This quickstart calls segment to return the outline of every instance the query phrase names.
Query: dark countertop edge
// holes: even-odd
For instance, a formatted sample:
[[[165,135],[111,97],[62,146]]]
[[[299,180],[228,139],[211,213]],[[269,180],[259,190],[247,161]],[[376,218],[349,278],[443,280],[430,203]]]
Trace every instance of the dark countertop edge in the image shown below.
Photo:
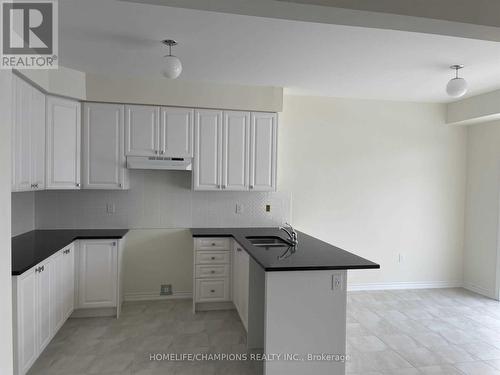
[[[49,255],[43,259],[36,263],[29,266],[29,267],[17,270],[11,272],[11,276],[17,276],[21,275],[33,267],[37,264],[44,261],[61,249],[77,240],[86,239],[122,239],[129,231],[129,229],[112,229],[109,231],[119,231],[124,232],[120,235],[117,234],[113,235],[102,235],[104,234],[89,235],[81,234],[73,236],[69,236],[67,241],[62,241],[61,244],[65,243]],[[48,230],[35,230],[31,231],[12,237],[11,240],[12,241],[18,237],[23,236],[31,232],[42,231],[59,231],[50,229]],[[75,229],[64,229],[60,231],[77,231],[79,230]],[[108,229],[97,229],[98,231],[105,230],[110,230]],[[90,230],[88,229],[82,229],[85,230]],[[13,249],[10,250],[13,251]]]
[[[373,264],[365,265],[339,266],[308,266],[286,267],[267,267],[262,264],[256,257],[241,244],[240,244],[245,250],[249,255],[258,264],[267,272],[296,271],[310,271],[333,270],[349,270],[372,269],[380,269],[380,265],[369,261]],[[191,228],[190,230],[193,238],[208,238],[212,237],[217,238],[232,238],[236,241],[238,241],[237,237],[230,233],[218,233],[208,234],[204,233],[202,234],[192,233],[200,228]],[[211,228],[215,230],[219,230],[221,228]],[[208,228],[201,228],[203,229],[210,229]]]

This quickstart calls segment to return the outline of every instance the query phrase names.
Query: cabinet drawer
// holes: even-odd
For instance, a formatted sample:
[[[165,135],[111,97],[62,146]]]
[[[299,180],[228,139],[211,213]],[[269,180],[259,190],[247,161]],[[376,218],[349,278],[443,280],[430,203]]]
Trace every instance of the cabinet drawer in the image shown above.
[[[231,238],[195,238],[195,250],[209,250],[207,251],[216,250],[230,250],[230,244]]]
[[[226,278],[222,279],[196,279],[196,302],[217,301],[225,301],[229,300],[229,280]]]
[[[215,277],[219,278],[224,277],[229,277],[229,265],[197,265],[196,268],[195,277],[198,278],[211,278]]]
[[[210,252],[206,251],[197,251],[196,254],[196,264],[230,264],[230,251],[216,251]]]

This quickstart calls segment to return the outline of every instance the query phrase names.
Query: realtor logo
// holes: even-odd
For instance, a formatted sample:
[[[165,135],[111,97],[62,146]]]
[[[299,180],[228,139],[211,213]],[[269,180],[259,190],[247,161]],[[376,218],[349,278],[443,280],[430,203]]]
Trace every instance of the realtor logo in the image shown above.
[[[50,69],[57,68],[58,44],[58,25],[57,0],[33,0],[24,2],[13,0],[0,0],[0,18],[2,22],[1,34],[1,68],[10,69]]]

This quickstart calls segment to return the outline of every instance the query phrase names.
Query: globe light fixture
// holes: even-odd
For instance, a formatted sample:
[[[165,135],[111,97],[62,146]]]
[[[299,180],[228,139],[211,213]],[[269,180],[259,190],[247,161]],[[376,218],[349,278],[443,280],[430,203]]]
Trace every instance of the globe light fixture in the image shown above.
[[[179,44],[174,40],[168,39],[161,42],[165,45],[169,47],[169,54],[165,56],[164,67],[162,72],[165,77],[170,79],[174,79],[178,78],[182,71],[182,64],[179,58],[175,56],[171,53],[172,46]]]
[[[458,71],[464,67],[464,65],[453,65],[449,68],[455,70],[455,77],[451,79],[448,83],[446,87],[446,91],[449,96],[454,98],[458,98],[464,96],[467,91],[468,85],[465,79],[458,77]]]

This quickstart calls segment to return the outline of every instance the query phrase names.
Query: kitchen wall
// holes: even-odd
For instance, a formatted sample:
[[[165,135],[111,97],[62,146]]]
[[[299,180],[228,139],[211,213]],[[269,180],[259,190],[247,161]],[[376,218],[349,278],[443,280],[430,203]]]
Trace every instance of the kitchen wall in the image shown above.
[[[12,208],[11,222],[12,224],[12,237],[35,229],[35,192],[18,192],[16,193],[12,193],[12,202],[11,200]]]
[[[499,230],[500,156],[500,121],[467,127],[468,133],[467,152],[468,156],[467,173],[466,227],[465,238],[464,265],[464,283],[470,289],[494,298],[498,298],[498,292],[496,282],[496,278],[500,277],[500,259],[497,259]]]
[[[0,307],[0,374],[13,374],[12,330],[12,295],[11,272],[11,182],[10,180],[11,172],[11,85],[12,75],[10,71],[0,69],[0,170],[3,177],[0,181],[0,298],[1,302]]]
[[[96,190],[68,191],[49,191],[37,192],[35,200],[36,229],[73,228],[131,228],[126,241],[124,263],[124,289],[126,298],[140,299],[158,296],[160,284],[169,283],[173,285],[174,293],[182,297],[192,292],[192,271],[193,259],[192,240],[188,227],[221,227],[276,226],[290,219],[291,194],[284,192],[273,193],[259,192],[196,192],[191,190],[191,173],[183,171],[150,171],[132,170],[130,174],[130,191],[100,191]],[[111,204],[115,206],[115,213],[108,213],[106,207]],[[236,214],[236,203],[242,204],[242,214]],[[265,204],[271,204],[271,212],[265,212]]]
[[[293,197],[292,222],[298,229],[381,264],[381,270],[349,271],[350,288],[378,288],[458,285],[462,282],[463,254],[464,210],[466,178],[466,127],[445,125],[445,105],[293,96],[285,96],[283,113],[280,118],[278,184],[279,190],[290,192]]]

